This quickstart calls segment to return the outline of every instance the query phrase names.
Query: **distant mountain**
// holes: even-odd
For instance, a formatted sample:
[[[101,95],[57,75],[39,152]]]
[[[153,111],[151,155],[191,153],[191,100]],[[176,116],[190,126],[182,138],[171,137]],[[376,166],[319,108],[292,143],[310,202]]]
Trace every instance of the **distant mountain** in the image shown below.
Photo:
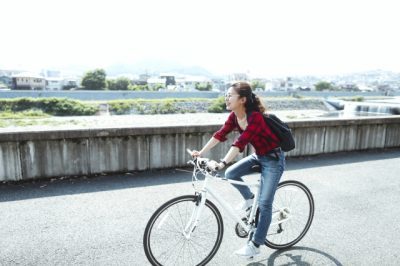
[[[188,75],[203,76],[210,78],[217,76],[204,68],[199,66],[186,66],[175,62],[160,60],[146,60],[131,64],[126,64],[120,63],[111,65],[105,68],[107,75],[111,76],[115,76],[123,74],[135,74],[137,75],[146,73],[152,75],[157,75],[161,73],[168,73]]]
[[[185,75],[202,76],[210,78],[221,78],[220,76],[216,75],[203,67],[194,65],[185,65],[172,61],[153,59],[155,60],[144,60],[133,63],[117,63],[106,66],[90,66],[86,64],[63,64],[46,66],[41,69],[32,71],[39,73],[46,70],[60,71],[63,76],[83,76],[87,71],[91,71],[98,68],[105,69],[107,76],[113,76],[126,75],[133,76],[143,74],[147,74],[156,76],[162,73],[170,73],[176,75]],[[15,72],[20,72],[23,70],[12,70],[14,71],[8,70],[0,70],[0,74]]]
[[[386,81],[396,81],[400,82],[400,73],[398,72],[389,71],[385,70],[378,69],[376,70],[372,70],[360,72],[356,72],[342,75],[331,76],[331,80],[352,82],[368,82],[381,81],[379,82]]]

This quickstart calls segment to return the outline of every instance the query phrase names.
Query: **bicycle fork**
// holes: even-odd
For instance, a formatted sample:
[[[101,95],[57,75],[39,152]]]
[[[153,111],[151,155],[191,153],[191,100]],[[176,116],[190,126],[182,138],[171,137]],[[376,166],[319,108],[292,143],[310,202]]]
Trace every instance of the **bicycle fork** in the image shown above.
[[[194,207],[190,218],[182,232],[186,239],[190,239],[191,235],[191,234],[195,229],[198,223],[206,201],[206,196],[204,195],[205,191],[200,192],[202,193],[197,194],[196,202],[195,204],[196,206]]]

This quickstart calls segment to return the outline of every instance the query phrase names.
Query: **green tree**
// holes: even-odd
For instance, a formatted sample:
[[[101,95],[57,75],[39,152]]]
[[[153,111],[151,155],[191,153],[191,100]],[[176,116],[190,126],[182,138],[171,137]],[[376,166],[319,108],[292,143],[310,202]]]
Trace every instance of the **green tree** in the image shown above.
[[[105,70],[101,69],[96,69],[92,71],[88,71],[84,76],[81,83],[85,90],[104,90],[106,87],[106,74]]]
[[[161,89],[165,89],[165,84],[159,83],[156,84],[152,86],[148,86],[149,90],[152,91],[157,91]]]
[[[107,79],[106,81],[107,89],[110,90],[116,90],[116,80],[114,79]]]
[[[333,90],[334,88],[334,86],[330,83],[325,81],[321,81],[316,84],[315,85],[315,89],[318,91],[329,90]]]
[[[203,83],[196,82],[195,85],[195,89],[199,90],[200,91],[210,91],[212,88],[212,84],[208,82],[201,82]]]
[[[262,82],[258,80],[254,80],[252,81],[251,82],[251,88],[254,90],[258,88],[261,88],[263,91],[265,88],[265,83]]]
[[[131,83],[129,79],[125,77],[121,77],[114,80],[107,80],[107,88],[110,90],[128,90],[129,86]]]
[[[128,90],[137,91],[149,91],[148,85],[143,85],[131,84],[128,86]]]

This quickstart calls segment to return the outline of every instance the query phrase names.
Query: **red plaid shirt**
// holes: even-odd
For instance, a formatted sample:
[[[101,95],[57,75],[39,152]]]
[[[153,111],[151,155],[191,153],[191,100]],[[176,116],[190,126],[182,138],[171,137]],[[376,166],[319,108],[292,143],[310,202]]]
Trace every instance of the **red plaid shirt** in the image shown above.
[[[227,140],[226,136],[231,132],[235,130],[239,131],[240,135],[234,142],[231,146],[237,146],[242,153],[246,145],[250,143],[254,147],[256,155],[265,155],[269,152],[280,145],[277,144],[278,139],[268,126],[266,124],[263,117],[263,114],[259,112],[252,112],[247,118],[248,125],[246,129],[242,130],[238,124],[236,116],[234,112],[231,112],[228,118],[223,126],[212,136],[222,142]]]

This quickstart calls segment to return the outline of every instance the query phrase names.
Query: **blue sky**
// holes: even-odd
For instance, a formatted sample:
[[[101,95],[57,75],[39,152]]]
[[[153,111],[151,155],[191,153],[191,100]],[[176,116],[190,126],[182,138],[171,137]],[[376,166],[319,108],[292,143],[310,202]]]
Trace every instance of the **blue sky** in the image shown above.
[[[114,0],[110,1],[74,0],[2,0],[1,8],[0,68],[22,68],[30,70],[70,66],[103,67],[117,63],[133,63],[151,59],[171,61],[186,65],[199,65],[219,74],[234,72],[247,72],[255,76],[323,74],[337,74],[374,69],[390,70],[400,72],[400,48],[398,5],[395,0],[368,0],[364,1],[346,0],[272,0],[204,0],[200,1],[182,0]]]

